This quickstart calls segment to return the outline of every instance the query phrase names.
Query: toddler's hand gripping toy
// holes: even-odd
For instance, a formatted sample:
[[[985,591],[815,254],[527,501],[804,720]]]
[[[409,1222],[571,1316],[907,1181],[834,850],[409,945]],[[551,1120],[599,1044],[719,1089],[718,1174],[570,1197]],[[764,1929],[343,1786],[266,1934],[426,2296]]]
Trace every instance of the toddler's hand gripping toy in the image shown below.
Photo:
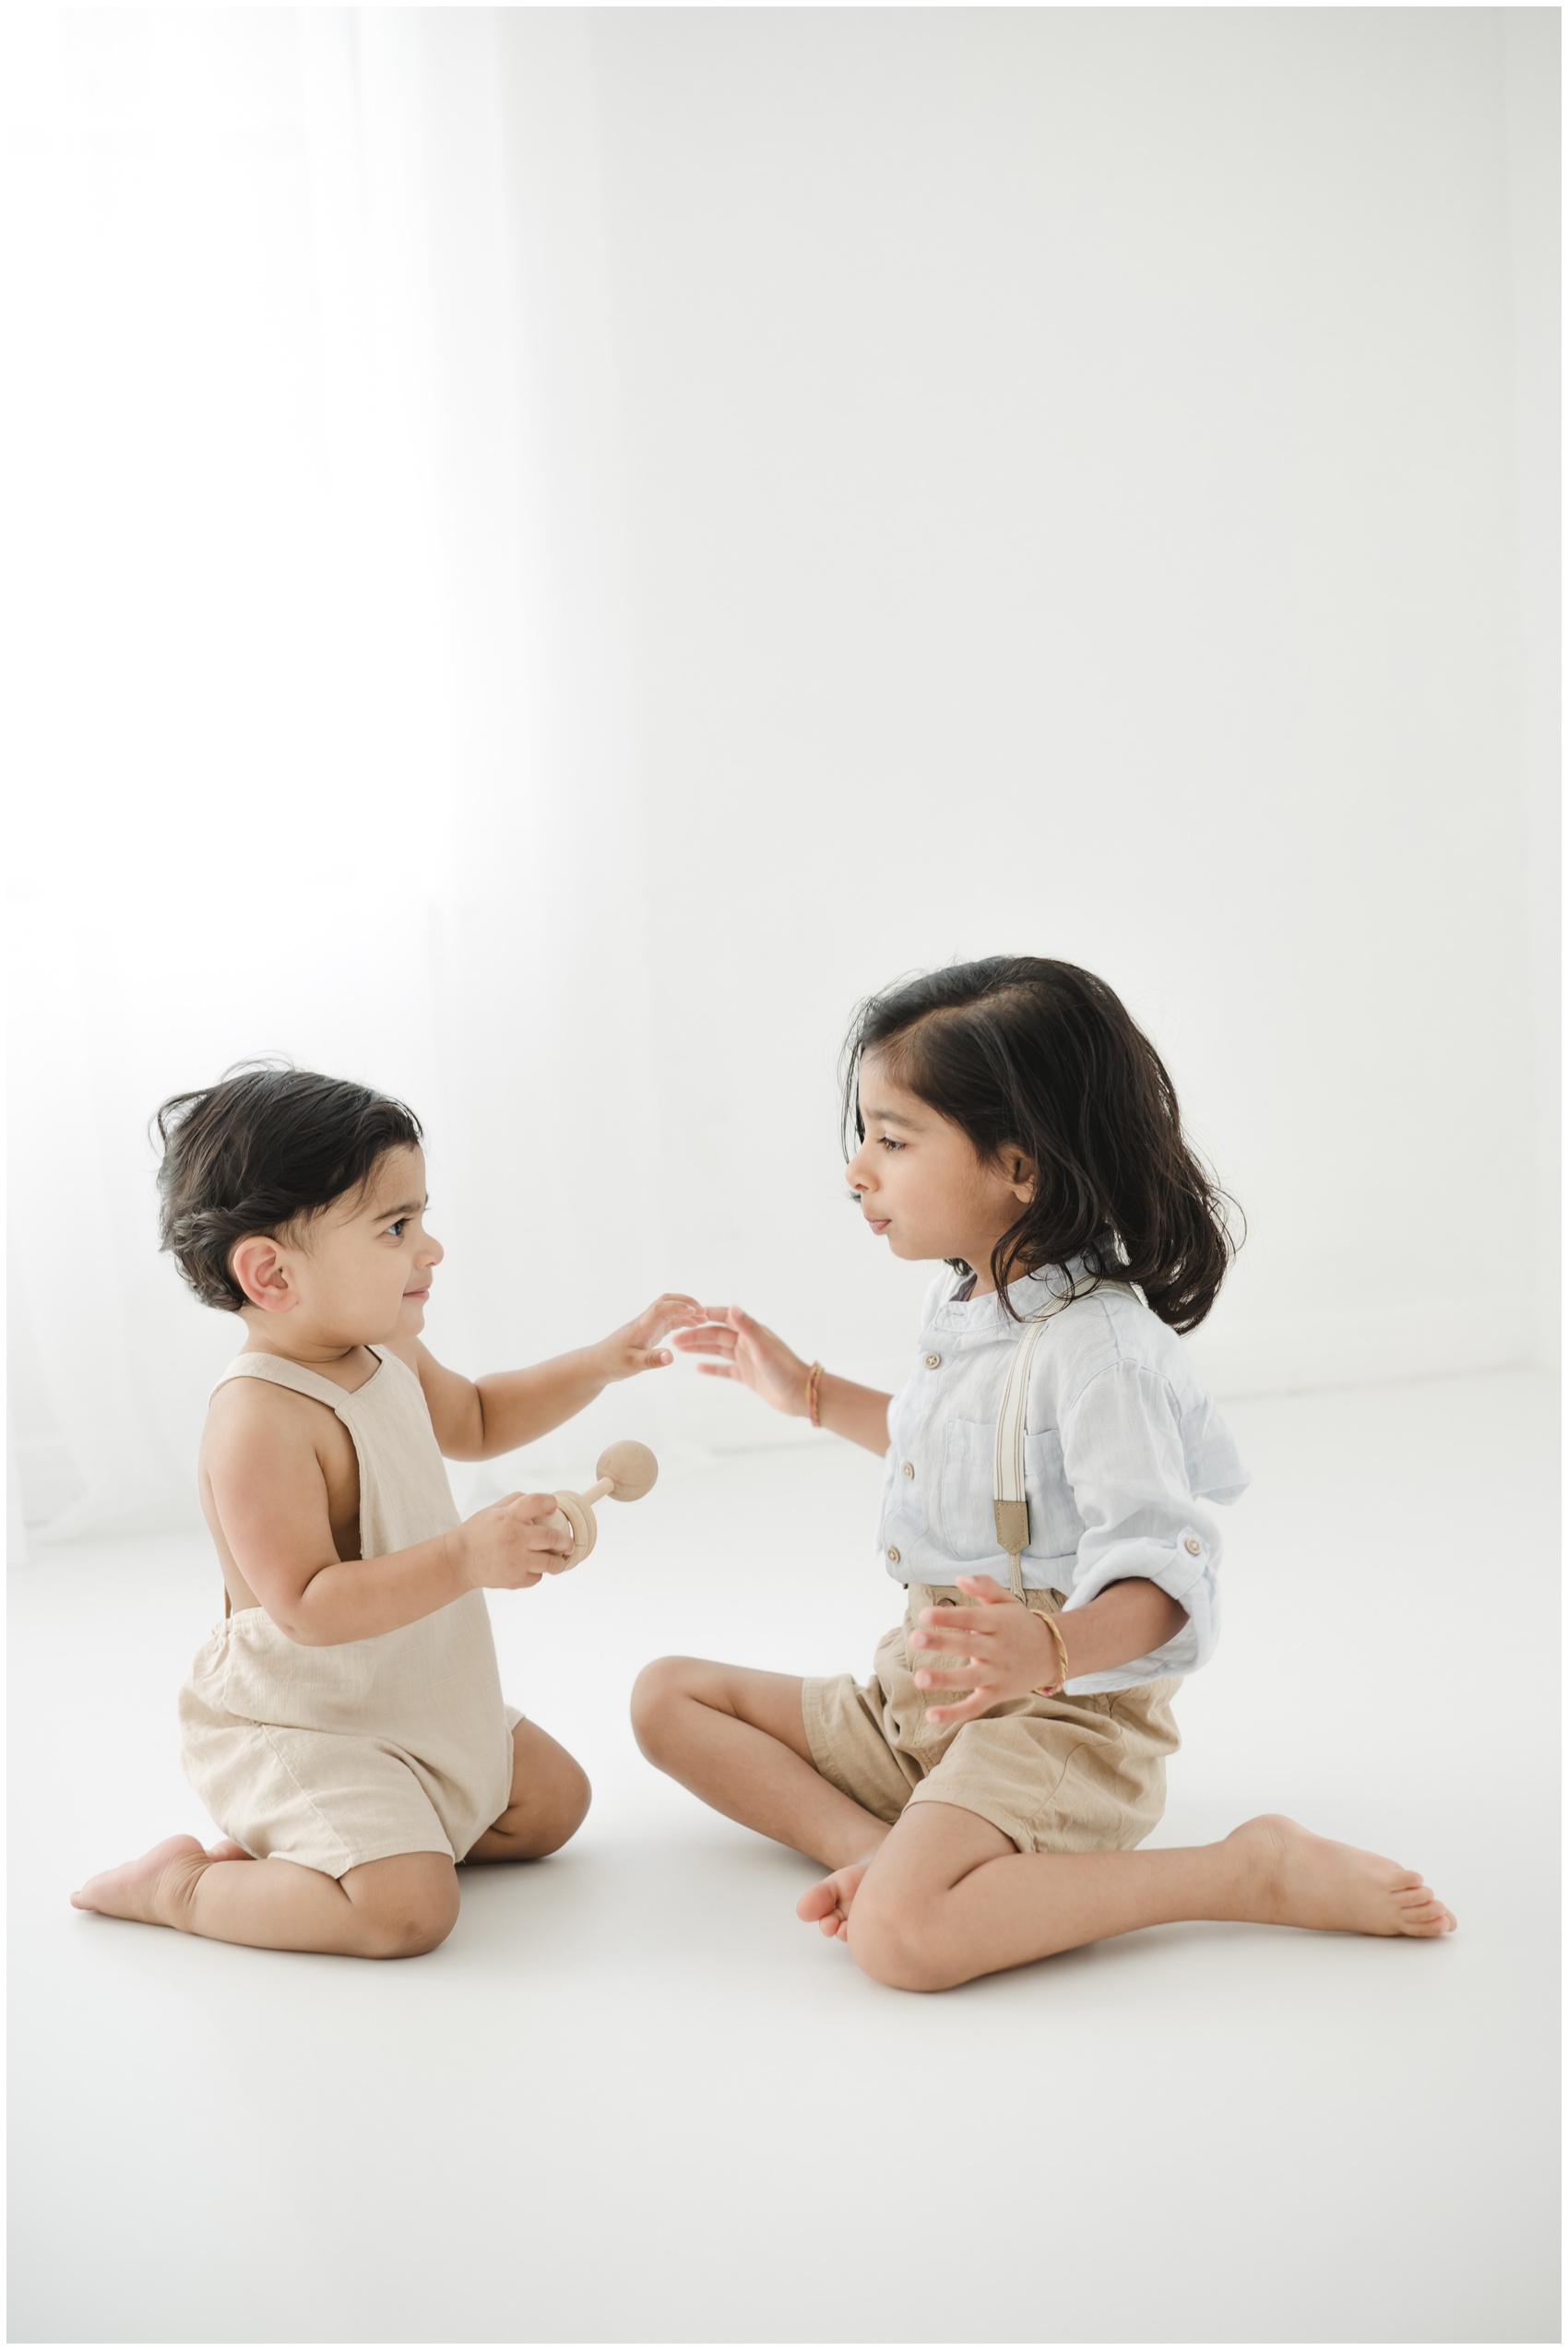
[[[564,1562],[562,1572],[582,1562],[594,1549],[598,1532],[593,1504],[607,1497],[621,1501],[633,1501],[646,1495],[657,1479],[658,1465],[655,1455],[644,1444],[629,1440],[612,1443],[602,1452],[596,1466],[597,1482],[585,1492],[559,1491],[554,1497],[558,1506],[551,1524],[572,1535],[575,1548]]]

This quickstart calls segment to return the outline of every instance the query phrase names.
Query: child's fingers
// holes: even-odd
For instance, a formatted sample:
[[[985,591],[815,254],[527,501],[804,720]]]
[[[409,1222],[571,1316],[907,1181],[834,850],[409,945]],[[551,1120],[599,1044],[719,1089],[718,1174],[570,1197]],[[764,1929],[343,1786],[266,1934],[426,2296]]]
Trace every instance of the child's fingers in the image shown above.
[[[509,1496],[503,1507],[509,1506],[520,1522],[524,1546],[533,1552],[568,1554],[574,1547],[575,1537],[568,1532],[549,1522],[555,1517],[558,1505],[554,1494]]]
[[[980,1668],[971,1661],[967,1668],[923,1669],[914,1676],[917,1687],[927,1688],[975,1690]]]
[[[910,1633],[910,1644],[924,1647],[954,1646],[958,1634],[967,1640],[993,1641],[1002,1629],[995,1618],[980,1610],[932,1608],[921,1611],[918,1629]]]
[[[957,1579],[959,1587],[968,1591],[986,1607],[993,1607],[999,1604],[1017,1604],[1013,1594],[1004,1588],[988,1574],[961,1575]]]
[[[705,1311],[695,1299],[671,1295],[661,1298],[639,1318],[639,1325],[647,1328],[650,1335],[660,1334],[678,1325],[699,1324],[705,1318]]]
[[[632,1349],[635,1366],[645,1371],[671,1364],[673,1358],[669,1350],[656,1347],[636,1347]]]
[[[938,1723],[958,1723],[976,1718],[984,1714],[995,1701],[995,1692],[988,1690],[978,1690],[962,1703],[945,1706],[928,1706],[925,1711],[928,1721]]]
[[[950,1669],[955,1662],[965,1663],[977,1671],[983,1670],[997,1678],[1001,1675],[1003,1652],[986,1648],[967,1639],[932,1637],[922,1643],[911,1634],[909,1643],[911,1665],[924,1668]]]
[[[511,1506],[524,1521],[544,1521],[554,1515],[558,1506],[554,1493],[516,1493],[505,1497],[501,1506]]]

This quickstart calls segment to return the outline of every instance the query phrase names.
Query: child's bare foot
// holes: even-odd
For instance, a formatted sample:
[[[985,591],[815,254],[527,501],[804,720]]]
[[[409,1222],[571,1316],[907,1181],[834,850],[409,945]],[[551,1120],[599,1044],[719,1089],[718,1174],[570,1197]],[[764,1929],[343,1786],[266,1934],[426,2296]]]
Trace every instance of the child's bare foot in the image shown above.
[[[252,1857],[243,1846],[230,1839],[223,1839],[205,1848],[208,1860],[220,1861],[249,1860]]]
[[[803,1922],[816,1922],[825,1935],[846,1941],[850,1907],[873,1855],[868,1855],[865,1859],[840,1869],[809,1888],[797,1904],[797,1915]]]
[[[216,1850],[210,1857],[195,1836],[176,1835],[161,1842],[137,1859],[96,1875],[70,1897],[74,1906],[109,1916],[154,1924],[171,1923],[159,1895],[172,1867],[183,1876],[188,1874],[188,1864],[195,1860],[205,1866],[210,1858],[246,1857],[239,1847]]]
[[[1455,1929],[1457,1921],[1416,1873],[1374,1854],[1315,1834],[1282,1815],[1265,1815],[1239,1826],[1225,1842],[1249,1847],[1251,1884],[1246,1915],[1263,1922],[1384,1936],[1435,1937]]]

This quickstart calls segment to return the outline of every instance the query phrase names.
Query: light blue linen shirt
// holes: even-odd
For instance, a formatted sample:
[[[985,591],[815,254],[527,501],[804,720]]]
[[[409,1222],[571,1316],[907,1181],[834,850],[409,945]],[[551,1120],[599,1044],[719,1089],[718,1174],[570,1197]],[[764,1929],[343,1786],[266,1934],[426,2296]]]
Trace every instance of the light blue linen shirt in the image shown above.
[[[1025,1418],[1025,1486],[1031,1538],[1020,1563],[1026,1588],[1063,1591],[1068,1610],[1087,1605],[1115,1581],[1140,1576],[1159,1584],[1187,1611],[1187,1623],[1161,1648],[1113,1670],[1072,1679],[1075,1691],[1110,1691],[1196,1669],[1211,1656],[1219,1630],[1216,1573],[1222,1545],[1213,1505],[1236,1501],[1250,1481],[1221,1416],[1195,1378],[1182,1342],[1129,1288],[1106,1288],[1075,1300],[1050,1318],[1033,1357]],[[965,1299],[960,1277],[945,1268],[926,1293],[914,1371],[892,1400],[879,1542],[889,1574],[902,1584],[952,1585],[959,1573],[989,1573],[1006,1586],[1009,1564],[997,1541],[993,1514],[995,1429],[1019,1330],[992,1294]],[[1015,1311],[1026,1317],[1088,1276],[1080,1260],[1014,1282],[1007,1292]]]

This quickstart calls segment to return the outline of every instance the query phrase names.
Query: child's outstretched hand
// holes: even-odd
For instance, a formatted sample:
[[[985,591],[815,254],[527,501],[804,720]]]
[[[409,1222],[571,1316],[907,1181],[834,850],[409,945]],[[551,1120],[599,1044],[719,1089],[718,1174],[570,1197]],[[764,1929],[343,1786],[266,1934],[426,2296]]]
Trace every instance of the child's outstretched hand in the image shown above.
[[[703,1328],[679,1332],[674,1344],[683,1351],[716,1358],[698,1366],[703,1374],[738,1381],[788,1417],[807,1415],[807,1390],[810,1368],[779,1337],[736,1306],[715,1306],[702,1315]]]
[[[921,1612],[920,1626],[908,1636],[910,1650],[968,1656],[968,1662],[956,1668],[916,1670],[916,1686],[932,1691],[965,1690],[971,1692],[959,1703],[927,1705],[927,1719],[938,1723],[960,1723],[977,1718],[996,1704],[1055,1683],[1061,1668],[1056,1644],[1039,1614],[1020,1603],[989,1575],[960,1575],[957,1584],[979,1603],[969,1608],[927,1608]]]
[[[611,1335],[593,1350],[606,1383],[624,1379],[647,1370],[671,1365],[672,1354],[658,1344],[670,1331],[703,1323],[708,1317],[695,1299],[676,1293],[666,1293],[627,1325]]]

